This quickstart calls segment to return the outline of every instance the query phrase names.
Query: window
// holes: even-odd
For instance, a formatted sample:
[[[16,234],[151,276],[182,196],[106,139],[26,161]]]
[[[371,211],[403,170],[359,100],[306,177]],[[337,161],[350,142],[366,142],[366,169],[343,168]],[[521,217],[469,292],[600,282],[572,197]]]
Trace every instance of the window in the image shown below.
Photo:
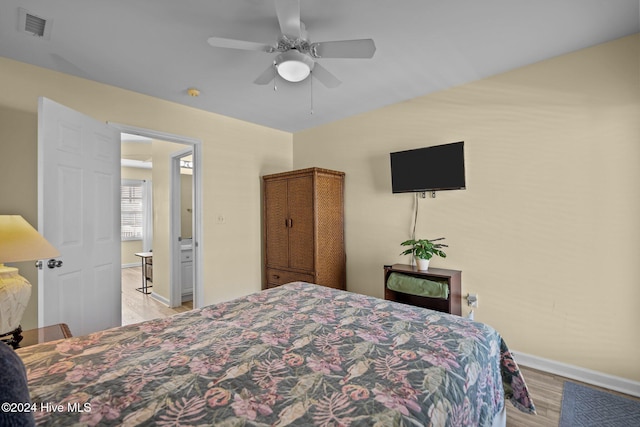
[[[132,180],[122,180],[121,187],[121,240],[142,240],[143,236],[143,219],[144,215],[143,208],[143,185],[144,181]]]

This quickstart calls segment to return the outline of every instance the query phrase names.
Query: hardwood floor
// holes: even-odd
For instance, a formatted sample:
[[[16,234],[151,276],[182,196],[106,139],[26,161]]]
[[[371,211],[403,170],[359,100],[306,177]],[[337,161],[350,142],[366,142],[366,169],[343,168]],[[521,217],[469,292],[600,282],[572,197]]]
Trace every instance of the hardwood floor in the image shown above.
[[[558,426],[560,418],[561,407],[564,382],[570,379],[523,366],[519,366],[523,375],[532,398],[536,407],[537,415],[530,415],[521,412],[517,409],[509,402],[506,403],[507,409],[507,427],[523,427]],[[621,393],[613,392],[618,395],[637,400],[640,400],[640,398],[626,395]],[[587,384],[583,385],[612,392],[611,391]],[[579,381],[569,380],[579,383]]]
[[[122,325],[126,325],[169,316],[177,313],[191,310],[193,306],[191,301],[185,303],[180,307],[174,309],[170,308],[148,295],[142,294],[135,289],[141,286],[141,267],[122,268]]]
[[[506,402],[507,408],[507,426],[521,427],[558,426],[562,399],[563,386],[565,378],[557,376],[522,366],[520,366],[524,378],[536,408],[537,414],[533,415],[523,413],[513,406],[510,402]]]

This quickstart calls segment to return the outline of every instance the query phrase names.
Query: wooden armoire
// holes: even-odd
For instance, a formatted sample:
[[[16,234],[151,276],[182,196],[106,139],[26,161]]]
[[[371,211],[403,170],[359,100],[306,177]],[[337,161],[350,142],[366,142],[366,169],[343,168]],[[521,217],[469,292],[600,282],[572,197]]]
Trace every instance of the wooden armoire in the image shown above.
[[[294,281],[303,281],[340,289],[346,289],[346,260],[344,238],[344,173],[320,168],[309,168],[293,171],[263,176],[265,264],[265,288],[271,288]]]

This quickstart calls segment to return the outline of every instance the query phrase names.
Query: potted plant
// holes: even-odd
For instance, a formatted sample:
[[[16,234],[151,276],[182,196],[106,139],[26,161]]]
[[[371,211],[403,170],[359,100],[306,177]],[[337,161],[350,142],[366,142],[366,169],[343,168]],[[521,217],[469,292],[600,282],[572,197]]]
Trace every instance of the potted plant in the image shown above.
[[[411,254],[415,257],[418,270],[427,270],[428,268],[429,260],[435,255],[445,258],[446,254],[440,249],[449,245],[433,242],[443,241],[444,237],[430,240],[428,239],[423,239],[415,240],[413,239],[402,242],[400,246],[410,246],[410,248],[402,252],[401,255],[407,255]]]

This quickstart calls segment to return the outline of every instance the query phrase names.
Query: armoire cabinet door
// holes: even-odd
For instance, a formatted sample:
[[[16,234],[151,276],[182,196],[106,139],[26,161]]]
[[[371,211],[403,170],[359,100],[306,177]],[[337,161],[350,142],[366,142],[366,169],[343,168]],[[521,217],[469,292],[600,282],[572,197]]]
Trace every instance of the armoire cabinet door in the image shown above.
[[[287,268],[289,263],[289,243],[287,223],[288,216],[287,197],[287,180],[272,180],[265,182],[265,210],[266,252],[266,262],[268,266],[273,267]]]
[[[314,205],[313,178],[311,175],[294,178],[287,180],[288,188],[289,227],[289,267],[295,269],[313,271],[314,267]]]

